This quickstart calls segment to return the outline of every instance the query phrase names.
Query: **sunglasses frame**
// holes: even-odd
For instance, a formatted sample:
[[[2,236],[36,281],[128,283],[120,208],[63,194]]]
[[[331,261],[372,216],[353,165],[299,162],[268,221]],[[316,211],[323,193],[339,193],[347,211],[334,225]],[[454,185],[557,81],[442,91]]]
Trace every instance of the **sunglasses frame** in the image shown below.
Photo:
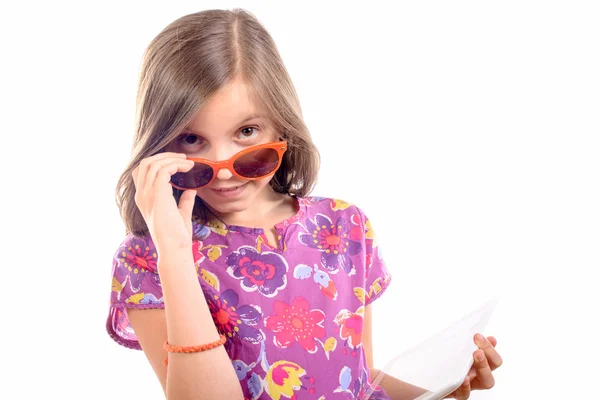
[[[202,158],[185,157],[186,159],[194,161],[195,164],[199,163],[207,165],[211,167],[213,171],[213,176],[205,185],[193,188],[184,188],[177,185],[170,181],[171,185],[176,188],[182,190],[190,190],[199,189],[207,186],[215,180],[218,174],[221,169],[227,169],[235,176],[241,179],[248,180],[259,180],[275,173],[280,167],[283,160],[283,156],[287,149],[287,141],[279,141],[277,142],[272,142],[251,146],[235,154],[227,160],[218,161],[214,161]],[[278,157],[278,163],[275,169],[268,174],[258,177],[251,178],[242,176],[235,171],[234,167],[234,163],[241,157],[248,154],[263,149],[273,149],[277,151]]]

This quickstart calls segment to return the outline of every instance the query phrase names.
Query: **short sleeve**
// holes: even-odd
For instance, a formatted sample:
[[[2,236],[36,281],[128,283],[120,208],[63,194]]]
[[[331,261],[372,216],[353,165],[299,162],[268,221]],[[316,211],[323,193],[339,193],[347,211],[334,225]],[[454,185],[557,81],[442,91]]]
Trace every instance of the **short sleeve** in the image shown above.
[[[364,278],[365,300],[365,305],[368,305],[381,296],[387,289],[391,282],[392,277],[382,257],[380,246],[377,242],[374,230],[369,219],[361,209],[358,209],[362,226],[362,232],[364,236],[365,260],[365,274]]]
[[[164,308],[162,289],[157,269],[157,251],[149,235],[142,237],[137,237],[130,234],[123,241],[114,255],[112,263],[112,278],[109,308],[109,313],[106,323],[106,329],[111,338],[121,345],[133,349],[141,350],[141,347],[132,328],[127,315],[127,308],[147,309],[152,308]]]

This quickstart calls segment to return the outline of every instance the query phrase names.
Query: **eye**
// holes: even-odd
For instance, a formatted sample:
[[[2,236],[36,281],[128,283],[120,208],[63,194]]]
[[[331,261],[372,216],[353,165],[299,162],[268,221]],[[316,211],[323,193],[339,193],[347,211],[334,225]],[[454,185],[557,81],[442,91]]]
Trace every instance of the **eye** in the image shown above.
[[[239,137],[243,139],[247,139],[255,137],[258,133],[258,128],[256,127],[243,127],[239,132]]]
[[[184,147],[191,147],[200,145],[202,142],[201,138],[195,135],[191,134],[182,134],[178,139],[178,144],[179,144]]]

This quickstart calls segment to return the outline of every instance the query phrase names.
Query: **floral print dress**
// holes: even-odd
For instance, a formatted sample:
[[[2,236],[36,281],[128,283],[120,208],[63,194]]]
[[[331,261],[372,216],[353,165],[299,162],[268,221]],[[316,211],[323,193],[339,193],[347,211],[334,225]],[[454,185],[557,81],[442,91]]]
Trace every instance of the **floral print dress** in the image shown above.
[[[360,399],[369,387],[367,364],[362,342],[364,307],[380,296],[389,285],[391,277],[381,257],[370,222],[361,209],[342,200],[314,197],[297,198],[298,214],[275,226],[279,242],[277,248],[271,247],[262,229],[228,225],[193,223],[193,228],[202,240],[193,241],[193,253],[198,279],[218,331],[227,337],[225,347],[235,370],[246,399],[313,399],[317,400]],[[109,334],[117,343],[132,349],[141,349],[127,316],[127,308],[164,308],[160,277],[157,271],[157,253],[151,238],[127,235],[114,256],[110,304],[106,327]],[[369,395],[371,399],[388,399],[382,389]]]

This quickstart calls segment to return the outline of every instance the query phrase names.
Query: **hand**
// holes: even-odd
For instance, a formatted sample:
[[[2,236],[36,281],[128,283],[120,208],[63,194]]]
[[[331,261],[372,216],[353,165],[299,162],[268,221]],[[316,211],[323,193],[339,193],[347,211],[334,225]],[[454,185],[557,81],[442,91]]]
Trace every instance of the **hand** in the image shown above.
[[[151,236],[158,250],[166,248],[176,250],[182,248],[191,247],[192,239],[192,230],[191,217],[196,195],[196,190],[186,190],[182,195],[178,205],[175,200],[170,183],[171,176],[178,172],[187,172],[193,167],[194,161],[184,159],[186,154],[166,152],[145,158],[132,172],[133,179],[136,190],[134,200],[148,227]]]
[[[495,348],[497,341],[492,335],[486,338],[479,334],[474,335],[474,342],[479,348],[473,353],[474,363],[461,386],[445,398],[453,398],[459,400],[464,400],[469,398],[471,390],[478,390],[491,389],[495,383],[495,379],[491,372],[500,367],[503,360]]]

